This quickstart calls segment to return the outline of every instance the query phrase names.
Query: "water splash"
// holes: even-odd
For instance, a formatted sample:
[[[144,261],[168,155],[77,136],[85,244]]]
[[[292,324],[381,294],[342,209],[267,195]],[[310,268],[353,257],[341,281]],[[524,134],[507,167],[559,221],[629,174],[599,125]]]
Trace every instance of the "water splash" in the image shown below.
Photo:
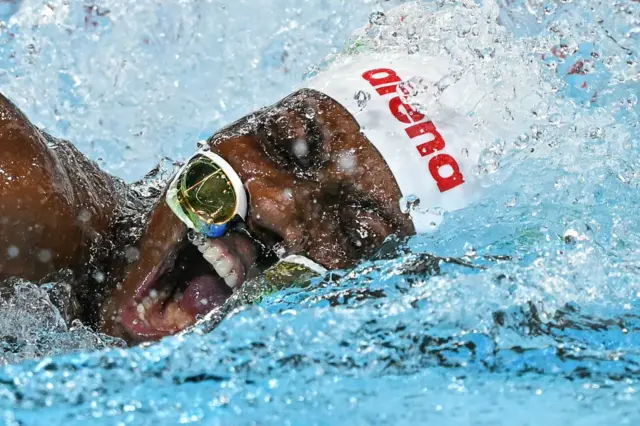
[[[430,12],[407,20],[376,6],[376,16],[362,33],[374,46],[407,50],[418,45],[420,54],[448,54],[464,67],[472,67],[494,95],[487,99],[502,122],[519,116],[535,117],[535,125],[509,139],[495,140],[485,155],[486,197],[467,209],[447,214],[437,233],[415,237],[406,246],[395,241],[378,259],[310,283],[307,288],[292,288],[262,297],[256,305],[240,308],[210,332],[206,323],[190,332],[147,347],[78,354],[5,367],[0,375],[0,403],[7,423],[47,417],[47,424],[105,423],[168,424],[183,422],[280,424],[284,423],[333,424],[337,418],[346,423],[409,424],[427,421],[450,424],[522,424],[535,412],[539,423],[636,424],[640,337],[638,318],[640,231],[637,215],[639,190],[637,31],[640,2],[600,1],[545,2],[506,0],[496,5],[464,1],[409,5],[409,10]],[[238,54],[232,67],[249,90],[221,98],[225,108],[247,108],[279,92],[289,92],[296,54],[313,63],[302,47],[324,54],[339,42],[330,31],[349,32],[334,14],[321,14],[340,3],[306,4],[296,23],[278,21],[281,32],[249,52],[269,52],[267,75],[273,86],[258,95],[244,56]],[[526,82],[538,92],[537,101],[513,110],[508,87]],[[146,102],[146,85],[137,101],[135,78],[112,94],[135,109]],[[137,35],[157,33],[190,17],[183,11],[155,30],[144,23],[128,30]],[[191,70],[166,60],[167,71],[152,67],[162,77],[200,73],[196,60]],[[137,2],[131,16],[150,15],[166,6]],[[287,46],[288,56],[283,61],[280,34],[308,36]],[[237,53],[246,48],[244,39],[234,44],[225,36],[223,45]],[[176,101],[180,106],[198,85],[182,87]],[[454,75],[425,92],[435,94],[460,76]],[[352,12],[366,3],[350,2],[343,9]],[[360,21],[366,23],[372,9],[364,7]],[[328,24],[310,17],[314,12],[328,17]],[[222,17],[236,16],[231,1]],[[219,106],[220,121],[233,114]],[[88,129],[100,131],[95,121],[87,120]],[[300,27],[328,30],[297,33]],[[151,120],[163,132],[169,125]],[[88,68],[87,75],[100,75],[97,68]],[[73,109],[62,116],[75,121]],[[289,4],[272,0],[272,8]],[[97,42],[112,40],[104,33]],[[492,24],[497,17],[504,28]]]
[[[248,113],[282,98],[298,85],[305,69],[318,62],[337,45],[352,31],[364,22],[377,3],[370,0],[324,0],[317,4],[313,1],[279,0],[260,8],[260,20],[246,10],[255,10],[254,1],[189,1],[171,2],[143,0],[134,4],[128,1],[70,2],[66,0],[23,0],[20,8],[4,25],[0,80],[4,94],[11,98],[37,124],[53,134],[70,140],[107,170],[129,181],[138,179],[165,157],[180,159],[193,153],[196,141],[207,138],[221,127]]]
[[[14,364],[30,359],[56,355],[77,351],[86,351],[125,346],[123,341],[97,333],[73,319],[77,308],[71,288],[63,281],[51,283],[41,286],[22,280],[14,280],[6,283],[0,292],[0,333],[2,343],[0,349],[0,365]]]

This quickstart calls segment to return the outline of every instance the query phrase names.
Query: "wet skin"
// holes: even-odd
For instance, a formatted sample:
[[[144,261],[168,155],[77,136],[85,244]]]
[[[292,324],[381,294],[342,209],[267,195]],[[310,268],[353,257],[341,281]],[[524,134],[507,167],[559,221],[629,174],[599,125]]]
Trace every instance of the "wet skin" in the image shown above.
[[[264,269],[269,254],[302,254],[328,268],[345,268],[370,255],[390,235],[406,236],[415,233],[411,221],[399,208],[400,190],[382,157],[360,131],[358,124],[344,108],[328,97],[311,90],[301,90],[274,105],[247,116],[212,136],[208,141],[210,149],[227,160],[241,177],[250,198],[246,229],[234,229],[214,243],[238,275],[240,283]],[[0,280],[16,275],[36,281],[61,268],[70,268],[81,278],[86,272],[89,245],[106,241],[115,231],[118,203],[111,178],[66,143],[64,150],[48,148],[42,132],[32,126],[9,102],[2,98],[0,121],[0,168],[12,176],[21,176],[19,185],[8,184],[6,175],[0,174],[0,205],[3,217],[0,226]],[[108,279],[98,289],[79,278],[77,286],[81,294],[100,294],[107,297],[106,303],[92,303],[89,296],[83,304],[95,315],[95,305],[101,305],[98,322],[104,332],[135,342],[154,340],[181,330],[195,322],[197,317],[220,305],[231,293],[186,237],[187,231],[161,196],[148,216],[146,231],[138,243],[140,258],[125,266],[107,260]],[[14,245],[21,251],[18,256],[5,255]],[[42,247],[52,252],[50,259],[42,259]]]
[[[35,282],[46,279],[62,269],[72,270],[77,279],[73,283],[76,296],[81,300],[84,311],[79,314],[93,323],[94,314],[104,295],[102,289],[84,286],[92,248],[111,237],[111,226],[119,201],[115,196],[114,182],[111,176],[103,172],[70,144],[57,141],[34,127],[22,113],[5,96],[0,95],[0,282],[11,277],[21,277]]]

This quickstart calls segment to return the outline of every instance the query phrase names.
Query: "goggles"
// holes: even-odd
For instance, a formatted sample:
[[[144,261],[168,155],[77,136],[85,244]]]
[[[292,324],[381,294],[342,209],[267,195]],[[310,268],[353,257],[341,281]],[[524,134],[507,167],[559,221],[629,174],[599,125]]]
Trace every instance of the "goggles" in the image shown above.
[[[247,197],[244,187],[240,178],[231,166],[219,156],[209,151],[201,150],[187,161],[170,184],[166,196],[166,202],[179,219],[186,224],[188,228],[212,238],[220,237],[225,233],[230,223],[238,218],[245,220],[247,212]]]

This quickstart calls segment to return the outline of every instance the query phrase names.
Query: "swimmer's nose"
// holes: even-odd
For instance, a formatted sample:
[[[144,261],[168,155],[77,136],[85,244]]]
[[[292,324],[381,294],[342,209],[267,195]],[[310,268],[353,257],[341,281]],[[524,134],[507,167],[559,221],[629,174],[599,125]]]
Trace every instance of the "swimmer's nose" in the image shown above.
[[[322,189],[316,184],[297,182],[275,181],[261,178],[253,180],[247,184],[250,195],[248,225],[251,229],[267,247],[275,250],[278,255],[300,254],[329,269],[343,268],[352,265],[353,257],[349,251],[345,242],[345,237],[340,231],[335,215],[317,202]],[[284,248],[284,253],[280,253],[279,247]]]
[[[273,182],[268,179],[255,179],[246,184],[250,197],[248,218],[247,222],[252,231],[256,233],[264,244],[271,248],[280,243],[288,254],[302,253],[305,248],[305,228],[301,222],[298,206],[300,199],[300,188],[295,189],[296,193],[294,197],[294,188],[285,184]]]

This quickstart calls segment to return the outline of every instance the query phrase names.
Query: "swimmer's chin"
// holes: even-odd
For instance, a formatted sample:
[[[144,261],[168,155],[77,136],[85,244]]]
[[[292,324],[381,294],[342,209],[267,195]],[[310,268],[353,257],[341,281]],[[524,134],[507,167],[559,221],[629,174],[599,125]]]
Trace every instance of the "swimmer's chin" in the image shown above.
[[[193,325],[201,318],[209,313],[222,307],[232,294],[240,289],[245,282],[261,273],[263,268],[256,267],[257,251],[253,243],[239,235],[229,235],[219,239],[203,241],[196,245],[189,242],[185,235],[169,249],[165,256],[154,265],[145,273],[139,273],[145,266],[139,266],[125,281],[124,285],[115,292],[103,309],[103,332],[121,337],[131,343],[158,340],[166,336],[175,334]]]

